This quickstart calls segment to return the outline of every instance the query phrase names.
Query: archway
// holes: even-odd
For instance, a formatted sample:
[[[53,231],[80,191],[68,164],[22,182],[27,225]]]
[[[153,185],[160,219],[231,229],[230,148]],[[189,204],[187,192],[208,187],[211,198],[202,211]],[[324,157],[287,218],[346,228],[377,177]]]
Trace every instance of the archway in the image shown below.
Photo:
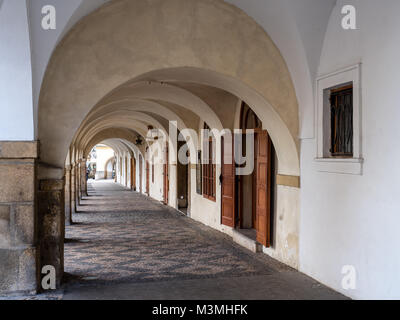
[[[74,165],[74,181],[70,180],[76,190],[74,197],[77,202],[86,189],[82,175],[87,150],[100,140],[116,145],[121,155],[116,168],[123,167],[125,172],[122,176],[128,177],[129,159],[138,158],[137,186],[142,193],[145,189],[152,195],[148,186],[149,168],[145,150],[150,146],[145,140],[149,126],[168,132],[168,121],[176,120],[178,129],[189,128],[198,133],[200,123],[206,122],[211,128],[221,130],[227,124],[226,113],[233,119],[228,128],[238,128],[238,105],[244,100],[262,122],[263,129],[267,130],[276,149],[279,175],[299,177],[298,107],[295,92],[284,60],[267,34],[250,18],[240,10],[222,1],[192,0],[153,1],[149,2],[121,0],[111,2],[85,18],[71,30],[54,52],[47,70],[40,95],[38,133],[41,144],[40,180],[62,181],[66,162]],[[275,247],[268,253],[293,266],[297,266],[298,237],[298,188],[279,188],[278,201],[284,211],[291,212],[283,223],[283,231]],[[194,194],[196,178],[195,162],[191,162],[188,169],[191,209],[191,217],[228,233],[233,231],[220,225],[221,199],[221,186],[216,186],[215,203],[207,202],[202,195]],[[177,208],[177,167],[173,157],[176,153],[170,143],[168,170],[168,204]],[[212,100],[219,95],[231,103],[224,107]],[[221,157],[220,140],[216,140],[216,159]],[[51,200],[51,190],[45,189],[43,195]],[[152,196],[162,201],[162,191]],[[293,240],[289,248],[284,245],[289,237]],[[217,165],[215,173],[218,177],[222,169]],[[125,178],[123,185],[133,184]],[[197,154],[191,151],[190,156],[196,158]],[[58,253],[51,253],[56,260]]]
[[[274,244],[273,238],[275,213],[274,203],[276,190],[275,149],[267,131],[263,130],[263,126],[261,121],[250,107],[245,103],[243,103],[240,110],[240,127],[243,136],[242,151],[243,155],[246,151],[247,143],[254,143],[254,152],[253,156],[254,170],[249,174],[242,175],[236,177],[235,192],[237,209],[235,213],[235,226],[244,234],[251,239],[256,240],[268,247]],[[244,137],[250,130],[253,133],[251,142]],[[261,202],[265,202],[262,208],[258,207]]]
[[[115,169],[115,158],[113,157],[107,161],[105,165],[104,172],[105,172],[104,179],[112,179],[113,177],[113,173]]]

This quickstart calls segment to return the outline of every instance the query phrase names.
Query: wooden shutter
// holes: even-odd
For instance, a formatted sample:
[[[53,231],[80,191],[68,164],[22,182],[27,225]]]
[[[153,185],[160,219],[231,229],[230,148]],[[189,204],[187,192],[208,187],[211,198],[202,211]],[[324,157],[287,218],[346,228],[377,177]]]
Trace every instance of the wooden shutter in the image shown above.
[[[215,155],[214,148],[214,142],[213,138],[210,138],[209,145],[209,167],[210,171],[209,178],[209,185],[210,183],[209,190],[209,199],[215,201],[216,199],[216,167],[214,159]]]
[[[256,219],[257,241],[266,247],[270,247],[270,211],[271,165],[270,161],[271,147],[271,143],[267,131],[261,131],[256,134],[256,192]]]
[[[233,147],[233,138],[232,141],[232,147],[228,149],[225,145],[225,140],[222,136],[222,166],[221,170],[222,174],[222,190],[221,221],[222,224],[231,227],[235,227],[235,168]],[[225,159],[229,158],[231,159],[231,163],[225,163]],[[230,143],[230,141],[226,141],[226,143]]]
[[[202,195],[202,189],[203,191],[202,184],[202,155],[201,151],[198,151],[197,154],[196,174],[196,190],[197,194]]]

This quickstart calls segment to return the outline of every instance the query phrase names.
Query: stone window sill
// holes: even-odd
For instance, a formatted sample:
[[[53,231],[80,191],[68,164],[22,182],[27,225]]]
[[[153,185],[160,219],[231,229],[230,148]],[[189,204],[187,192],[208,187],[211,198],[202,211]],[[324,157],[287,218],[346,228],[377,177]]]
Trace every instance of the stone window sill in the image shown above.
[[[315,158],[314,160],[317,171],[321,172],[334,173],[345,174],[358,175],[362,175],[362,171],[363,159],[361,158]]]

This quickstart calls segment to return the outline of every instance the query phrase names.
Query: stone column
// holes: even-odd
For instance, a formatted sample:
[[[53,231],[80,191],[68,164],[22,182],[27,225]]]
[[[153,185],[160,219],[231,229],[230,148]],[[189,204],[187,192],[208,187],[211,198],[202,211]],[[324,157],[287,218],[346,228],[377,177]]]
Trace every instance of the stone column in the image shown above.
[[[81,177],[80,181],[81,195],[81,199],[83,196],[87,196],[87,188],[86,171],[86,160],[84,159],[80,161],[81,167],[81,172],[80,170]]]
[[[35,233],[36,219],[35,201],[36,195],[36,160],[38,156],[38,146],[37,142],[0,142],[0,292],[4,293],[20,291],[27,292],[36,292],[37,288],[37,264],[36,231]]]
[[[65,169],[65,224],[67,225],[71,225],[72,223],[72,195],[71,191],[72,187],[71,182],[71,167],[69,164]]]
[[[71,167],[71,216],[77,212],[76,203],[76,167],[74,163]]]
[[[65,227],[64,186],[65,183],[63,179],[57,180],[39,180],[38,203],[39,230],[40,248],[40,270],[47,265],[53,266],[56,271],[56,282],[58,288],[61,283],[64,270],[64,249]]]
[[[78,206],[81,202],[80,200],[81,200],[81,165],[79,160],[76,164],[76,176],[75,174],[76,180],[76,202]]]
[[[81,193],[81,186],[80,188],[81,182],[81,165],[79,160],[76,165],[76,176],[75,174],[76,180],[76,200],[77,206],[80,205]]]

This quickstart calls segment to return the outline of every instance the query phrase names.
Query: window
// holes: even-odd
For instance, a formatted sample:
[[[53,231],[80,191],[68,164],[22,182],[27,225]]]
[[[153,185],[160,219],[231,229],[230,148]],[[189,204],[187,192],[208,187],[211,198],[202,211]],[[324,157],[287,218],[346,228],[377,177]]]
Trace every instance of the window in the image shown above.
[[[341,157],[353,157],[353,86],[349,85],[344,87],[336,89],[331,89],[330,98],[331,136],[330,138],[331,142],[330,152],[332,156]]]
[[[196,174],[196,190],[197,194],[202,195],[202,166],[201,155],[201,151],[198,151],[197,155]]]
[[[349,67],[321,77],[317,78],[317,99],[316,103],[317,111],[317,155],[315,159],[315,166],[317,171],[324,172],[347,174],[354,174],[358,175],[362,174],[362,168],[363,160],[362,156],[361,129],[361,84],[360,80],[361,68],[361,64]]]
[[[215,157],[215,138],[211,135],[210,130],[207,124],[204,124],[204,130],[208,130],[208,134],[209,135],[205,134],[204,139],[204,148],[203,157],[205,157],[203,163],[203,197],[216,202],[216,167],[214,159]]]

